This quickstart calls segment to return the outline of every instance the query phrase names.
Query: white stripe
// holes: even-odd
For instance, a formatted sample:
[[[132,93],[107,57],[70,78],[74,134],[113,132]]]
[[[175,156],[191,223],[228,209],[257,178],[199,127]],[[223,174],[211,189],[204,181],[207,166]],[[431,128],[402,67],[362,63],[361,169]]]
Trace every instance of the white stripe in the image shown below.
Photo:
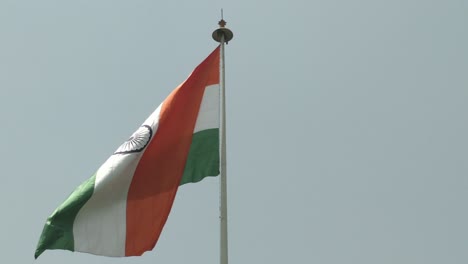
[[[131,181],[139,161],[145,151],[135,153],[112,155],[99,169],[97,172],[94,192],[92,196],[79,212],[74,222],[73,230],[74,238],[74,250],[77,251],[101,255],[114,256],[125,256],[126,232],[126,218],[127,196]],[[161,104],[143,124],[148,125],[153,129],[153,139],[157,129]]]
[[[219,84],[214,85],[206,86],[200,107],[196,123],[194,130],[194,133],[204,130],[214,128],[219,128],[219,109],[220,105],[219,104],[220,100],[219,95]]]

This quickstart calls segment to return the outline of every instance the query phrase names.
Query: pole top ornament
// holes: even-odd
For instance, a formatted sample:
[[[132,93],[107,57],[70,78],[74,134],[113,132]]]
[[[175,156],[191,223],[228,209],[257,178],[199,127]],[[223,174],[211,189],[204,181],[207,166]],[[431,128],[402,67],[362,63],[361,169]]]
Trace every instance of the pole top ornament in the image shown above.
[[[222,36],[224,36],[224,41],[226,44],[231,40],[233,39],[233,32],[229,29],[224,26],[226,26],[226,22],[223,18],[223,14],[221,9],[221,20],[218,22],[219,28],[214,31],[213,30],[212,37],[216,42],[221,42],[222,40]]]

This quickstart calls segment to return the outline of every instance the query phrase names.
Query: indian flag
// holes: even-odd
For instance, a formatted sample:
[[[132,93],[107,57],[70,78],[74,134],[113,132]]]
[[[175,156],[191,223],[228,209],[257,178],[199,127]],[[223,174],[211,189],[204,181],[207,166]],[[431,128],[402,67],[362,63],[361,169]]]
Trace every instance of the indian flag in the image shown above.
[[[176,88],[131,136],[128,140],[121,145],[96,172],[92,177],[80,185],[53,213],[46,222],[35,253],[35,259],[47,249],[61,249],[115,257],[142,255],[146,251],[153,249],[160,235],[171,209],[178,187],[186,183],[197,182],[208,176],[218,176],[219,170],[219,46],[194,70],[187,80]]]

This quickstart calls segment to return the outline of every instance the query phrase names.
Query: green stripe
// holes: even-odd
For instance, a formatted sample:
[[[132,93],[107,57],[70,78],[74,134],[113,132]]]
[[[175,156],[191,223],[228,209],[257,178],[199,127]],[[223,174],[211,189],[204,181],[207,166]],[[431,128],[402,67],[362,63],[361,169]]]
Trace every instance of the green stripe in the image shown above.
[[[198,182],[207,176],[215,176],[219,175],[219,129],[218,128],[199,131],[193,135],[192,142],[183,175],[180,185]]]
[[[35,255],[36,260],[46,249],[61,249],[74,251],[73,223],[79,211],[85,203],[89,200],[93,193],[96,175],[93,175],[92,177],[80,185],[59,208],[57,208],[53,214],[49,217],[45,225],[36,250]]]

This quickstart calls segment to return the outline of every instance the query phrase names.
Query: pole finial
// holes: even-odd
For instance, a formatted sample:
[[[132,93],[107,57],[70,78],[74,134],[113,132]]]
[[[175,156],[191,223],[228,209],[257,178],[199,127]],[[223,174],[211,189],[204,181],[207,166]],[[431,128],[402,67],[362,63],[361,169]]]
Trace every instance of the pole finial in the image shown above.
[[[226,26],[226,22],[223,18],[223,9],[221,9],[221,20],[218,22],[219,28],[215,30],[212,34],[212,37],[215,41],[220,42],[223,40],[226,44],[233,38],[233,32],[227,28],[224,26]],[[222,39],[223,35],[225,37]]]

